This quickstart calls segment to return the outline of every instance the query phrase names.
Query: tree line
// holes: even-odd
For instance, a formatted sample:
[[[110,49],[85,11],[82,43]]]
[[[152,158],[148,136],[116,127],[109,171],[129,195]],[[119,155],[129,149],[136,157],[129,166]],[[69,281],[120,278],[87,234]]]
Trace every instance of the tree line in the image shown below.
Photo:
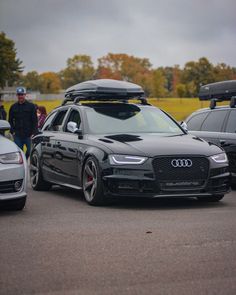
[[[151,97],[196,97],[200,86],[206,84],[224,80],[232,80],[236,79],[236,68],[223,63],[213,64],[205,57],[201,57],[196,61],[188,61],[182,69],[178,64],[172,67],[160,67],[154,68],[148,58],[141,58],[126,54],[117,54],[109,53],[97,60],[97,66],[95,66],[90,56],[78,54],[72,57],[67,59],[67,63],[65,68],[58,72],[45,72],[40,74],[36,71],[32,71],[25,74],[23,72],[23,62],[16,57],[16,52],[15,43],[11,40],[2,32],[0,35],[0,87],[3,88],[7,83],[9,86],[16,85],[24,85],[28,90],[35,91],[39,91],[42,93],[58,93],[61,89],[65,89],[73,85],[87,80],[108,78],[129,81],[141,85],[144,89],[147,95]]]

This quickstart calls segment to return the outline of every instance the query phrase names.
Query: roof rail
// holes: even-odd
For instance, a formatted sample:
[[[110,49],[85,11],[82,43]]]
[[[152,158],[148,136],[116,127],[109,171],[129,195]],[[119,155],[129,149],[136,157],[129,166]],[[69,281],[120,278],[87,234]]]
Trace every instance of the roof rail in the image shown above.
[[[117,102],[128,103],[129,100],[133,99],[138,100],[140,101],[142,105],[150,105],[148,102],[146,97],[145,96],[131,97],[125,97],[124,99],[120,98],[109,98],[103,97],[105,98],[99,97],[101,98],[95,97],[91,97],[81,96],[74,96],[66,95],[66,97],[62,103],[62,106],[68,103],[68,102],[76,104],[79,104],[81,100],[82,101],[84,101],[109,102],[113,101],[112,102],[116,101]]]
[[[236,106],[236,96],[232,96],[230,102],[230,106],[231,108],[235,108]]]

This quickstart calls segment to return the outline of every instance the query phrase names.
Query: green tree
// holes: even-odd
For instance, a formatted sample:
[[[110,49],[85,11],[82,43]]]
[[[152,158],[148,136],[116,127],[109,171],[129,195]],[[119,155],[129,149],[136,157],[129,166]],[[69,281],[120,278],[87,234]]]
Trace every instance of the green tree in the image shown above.
[[[1,31],[0,36],[0,86],[1,88],[5,87],[8,82],[8,86],[12,86],[19,78],[19,74],[23,71],[22,62],[17,58],[16,57],[17,53],[15,48],[15,44],[11,39],[7,38],[5,33]]]
[[[41,82],[40,75],[36,72],[38,71],[30,71],[32,72],[28,72],[25,76],[24,74],[22,81],[23,79],[23,85],[28,89],[34,91],[39,91],[41,86]]]
[[[86,55],[76,55],[72,58],[67,59],[67,67],[63,70],[60,72],[63,88],[67,88],[73,85],[84,81],[93,79],[94,73],[95,75],[95,70],[90,56]]]
[[[176,89],[178,97],[183,98],[181,97],[185,97],[187,96],[186,91],[186,85],[181,83],[179,83],[178,85],[177,83]]]
[[[187,84],[189,84],[189,90],[191,87],[191,96],[197,96],[198,91],[201,85],[211,83],[215,81],[214,66],[209,62],[207,58],[203,57],[196,62],[192,61],[186,63],[182,74],[181,82]]]
[[[215,81],[219,81],[230,80],[236,79],[236,74],[233,68],[232,68],[224,63],[219,63],[221,64],[217,64],[214,69],[215,77]]]
[[[151,94],[152,96],[157,98],[164,97],[167,95],[167,90],[165,87],[167,78],[166,80],[166,78],[163,73],[164,72],[160,69],[157,69],[153,71],[152,80],[152,90]]]

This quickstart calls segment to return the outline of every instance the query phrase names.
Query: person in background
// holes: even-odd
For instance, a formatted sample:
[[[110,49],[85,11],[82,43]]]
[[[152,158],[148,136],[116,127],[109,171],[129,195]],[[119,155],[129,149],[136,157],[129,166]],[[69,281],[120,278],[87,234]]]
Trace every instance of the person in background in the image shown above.
[[[47,115],[46,108],[43,106],[38,106],[37,109],[38,125],[38,129],[41,129],[43,125]]]
[[[2,120],[6,120],[7,114],[4,108],[3,103],[3,101],[0,96],[0,119]]]
[[[30,154],[31,146],[31,136],[37,133],[37,125],[38,121],[35,105],[26,100],[26,89],[23,87],[19,87],[16,89],[16,93],[18,101],[11,106],[9,112],[9,122],[11,126],[10,131],[14,138],[14,142],[23,150],[24,145],[26,145],[26,158],[28,158]]]

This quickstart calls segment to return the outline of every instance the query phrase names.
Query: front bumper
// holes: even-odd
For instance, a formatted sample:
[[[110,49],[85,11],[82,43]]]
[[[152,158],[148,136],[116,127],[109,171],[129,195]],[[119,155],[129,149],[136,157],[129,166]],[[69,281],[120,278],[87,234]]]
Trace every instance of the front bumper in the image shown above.
[[[104,191],[105,195],[117,197],[121,196],[134,197],[145,197],[149,198],[166,197],[200,197],[217,195],[221,195],[230,191],[230,174],[228,170],[228,166],[224,164],[216,165],[211,165],[208,170],[204,179],[197,179],[197,177],[193,179],[182,179],[178,178],[178,180],[172,178],[167,180],[159,179],[157,174],[149,164],[149,170],[147,162],[145,169],[133,169],[133,167],[128,169],[123,167],[115,168],[114,167],[109,169],[104,172],[103,179]]]
[[[23,164],[0,164],[0,201],[4,201],[23,198],[27,196],[27,178],[28,174],[27,169],[27,163],[25,157],[25,156],[22,151],[23,162],[24,160]],[[16,182],[18,182],[17,185],[17,190],[16,187]]]

